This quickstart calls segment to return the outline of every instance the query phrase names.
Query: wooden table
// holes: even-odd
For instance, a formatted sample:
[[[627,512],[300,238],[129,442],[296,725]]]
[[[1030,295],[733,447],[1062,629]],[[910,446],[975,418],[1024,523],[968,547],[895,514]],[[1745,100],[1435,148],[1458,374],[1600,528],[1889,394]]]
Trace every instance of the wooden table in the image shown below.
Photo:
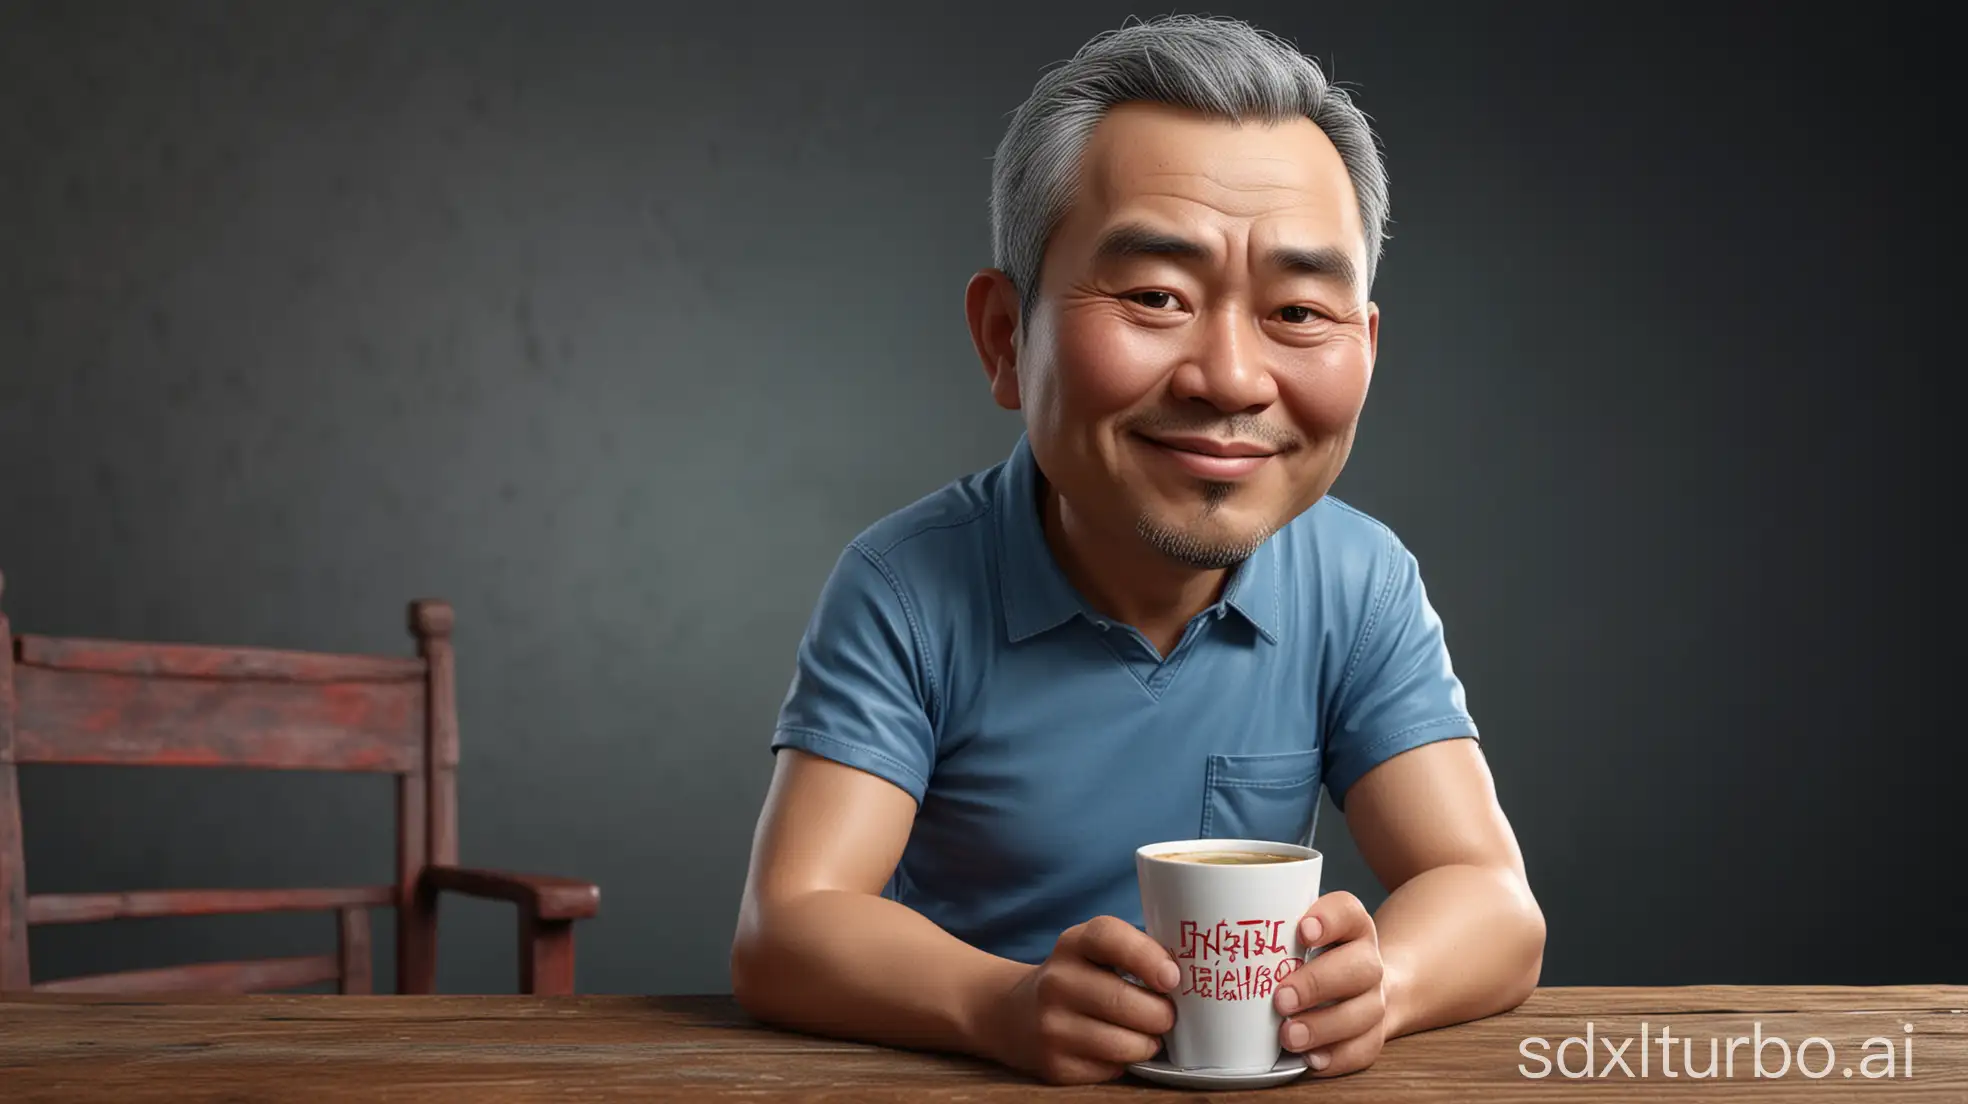
[[[1885,988],[1698,987],[1662,989],[1546,988],[1513,1013],[1393,1041],[1374,1068],[1350,1076],[1241,1093],[1203,1094],[1154,1087],[1129,1079],[1080,1089],[1047,1087],[979,1062],[806,1037],[759,1027],[724,997],[407,997],[271,996],[167,999],[31,996],[0,999],[0,1101],[350,1101],[713,1100],[794,1101],[1082,1101],[1136,1099],[1455,1102],[1548,1104],[1642,1100],[1783,1102],[1843,1099],[1968,1102],[1968,986]],[[1711,1038],[1725,1055],[1729,1039],[1758,1031],[1792,1049],[1788,1073],[1758,1079],[1750,1043],[1738,1046],[1733,1075],[1697,1082],[1685,1075],[1680,1038],[1691,1038],[1698,1068],[1705,1065]],[[1573,1078],[1526,1057],[1524,1039],[1542,1037],[1555,1061],[1562,1040],[1584,1034],[1591,1025],[1593,1078]],[[1871,1037],[1892,1040],[1894,1076],[1868,1079],[1857,1068]],[[1642,1022],[1653,1042],[1644,1079],[1636,1039],[1621,1052],[1633,1076],[1607,1064],[1623,1040],[1640,1035]],[[1798,1072],[1795,1048],[1814,1036],[1835,1048],[1835,1059],[1814,1042],[1804,1047],[1813,1078]],[[1659,1033],[1669,1029],[1674,1079],[1661,1074]],[[1576,1043],[1563,1056],[1573,1073],[1585,1069],[1584,1044]],[[1764,1069],[1779,1070],[1778,1047],[1766,1042]],[[1873,1070],[1882,1071],[1884,1046],[1873,1045]],[[1911,1039],[1912,1075],[1902,1058]]]

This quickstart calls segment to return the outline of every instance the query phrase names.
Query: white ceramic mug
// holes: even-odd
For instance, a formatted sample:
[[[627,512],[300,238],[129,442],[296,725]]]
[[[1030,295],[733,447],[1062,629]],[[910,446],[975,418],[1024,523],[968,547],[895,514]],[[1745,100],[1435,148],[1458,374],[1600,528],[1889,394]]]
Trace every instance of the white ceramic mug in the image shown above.
[[[1183,976],[1171,996],[1175,1006],[1174,1028],[1164,1038],[1167,1063],[1178,1068],[1252,1072],[1272,1070],[1284,1053],[1280,1040],[1283,1018],[1274,1004],[1277,982],[1308,960],[1298,923],[1318,898],[1324,856],[1313,848],[1258,840],[1194,839],[1147,845],[1136,850],[1136,864],[1146,932],[1172,954]],[[1221,852],[1290,856],[1289,861],[1221,864],[1177,860],[1172,855]]]

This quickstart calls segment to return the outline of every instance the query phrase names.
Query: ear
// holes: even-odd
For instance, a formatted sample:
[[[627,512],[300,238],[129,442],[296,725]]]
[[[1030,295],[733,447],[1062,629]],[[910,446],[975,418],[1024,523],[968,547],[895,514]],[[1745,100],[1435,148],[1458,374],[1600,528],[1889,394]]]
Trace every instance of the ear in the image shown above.
[[[1371,379],[1373,368],[1377,360],[1377,349],[1380,312],[1377,304],[1370,301],[1367,305],[1366,326],[1368,341],[1368,356],[1367,360],[1368,378]]]
[[[1021,408],[1018,372],[1019,330],[1019,295],[1009,276],[997,268],[978,271],[970,280],[966,288],[965,305],[970,332],[995,401],[1004,409],[1015,410]]]

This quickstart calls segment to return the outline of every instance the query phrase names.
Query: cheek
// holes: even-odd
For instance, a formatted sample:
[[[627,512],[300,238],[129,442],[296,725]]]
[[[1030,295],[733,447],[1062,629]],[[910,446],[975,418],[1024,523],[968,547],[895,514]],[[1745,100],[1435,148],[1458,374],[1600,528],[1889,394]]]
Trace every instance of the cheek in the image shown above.
[[[1293,366],[1278,376],[1280,396],[1300,428],[1316,438],[1341,433],[1356,420],[1364,403],[1369,384],[1369,363],[1366,351],[1357,344],[1349,342],[1305,351]]]
[[[1150,397],[1181,356],[1170,334],[1151,331],[1096,313],[1060,319],[1052,384],[1060,404],[1081,419],[1101,418],[1137,407]]]

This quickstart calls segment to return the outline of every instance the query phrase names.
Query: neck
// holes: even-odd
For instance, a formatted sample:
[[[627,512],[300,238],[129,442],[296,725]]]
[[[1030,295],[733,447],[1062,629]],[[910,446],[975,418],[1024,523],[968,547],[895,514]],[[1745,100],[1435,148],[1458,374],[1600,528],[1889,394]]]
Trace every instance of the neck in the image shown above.
[[[1166,657],[1180,638],[1190,619],[1219,600],[1229,573],[1228,569],[1205,570],[1182,565],[1132,536],[1117,540],[1095,532],[1049,485],[1041,486],[1040,505],[1045,540],[1068,580],[1099,613],[1137,629]]]

